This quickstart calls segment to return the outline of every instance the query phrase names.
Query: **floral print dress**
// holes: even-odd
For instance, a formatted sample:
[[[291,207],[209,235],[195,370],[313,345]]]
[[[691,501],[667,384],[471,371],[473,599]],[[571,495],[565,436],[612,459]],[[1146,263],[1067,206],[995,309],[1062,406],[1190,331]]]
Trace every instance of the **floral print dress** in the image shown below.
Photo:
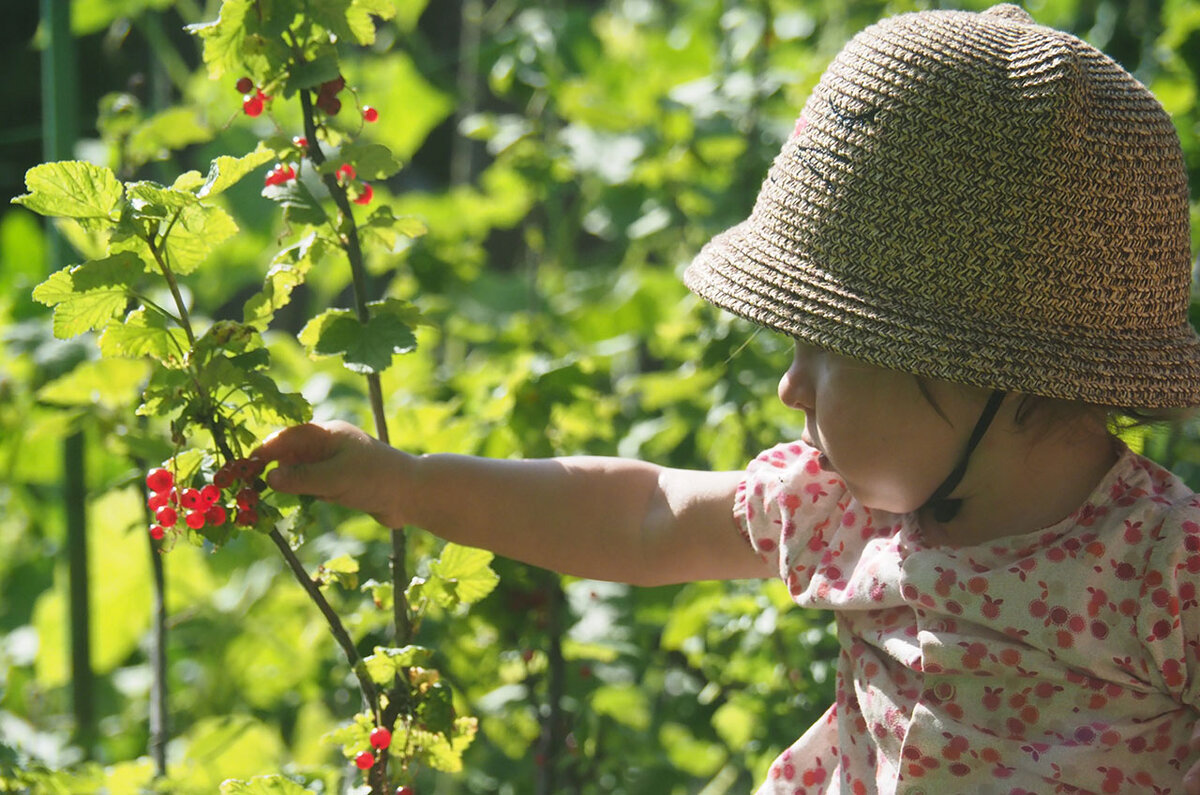
[[[835,611],[840,645],[836,702],[820,720],[774,762],[758,795],[904,793],[908,795],[968,793],[1181,793],[1183,774],[1198,758],[1186,747],[1200,714],[1200,498],[1171,473],[1126,449],[1083,506],[1063,521],[1039,531],[966,548],[924,544],[913,515],[902,516],[865,509],[850,496],[838,475],[821,469],[816,449],[799,442],[772,447],[750,464],[735,501],[735,519],[752,547],[777,567],[797,605]]]

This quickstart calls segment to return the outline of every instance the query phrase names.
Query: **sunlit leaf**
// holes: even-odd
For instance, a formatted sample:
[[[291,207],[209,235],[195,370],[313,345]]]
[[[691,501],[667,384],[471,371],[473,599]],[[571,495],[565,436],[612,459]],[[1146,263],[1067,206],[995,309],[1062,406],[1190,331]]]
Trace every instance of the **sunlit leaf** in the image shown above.
[[[290,223],[315,226],[326,223],[328,217],[320,203],[302,180],[297,179],[276,185],[268,185],[263,188],[262,195],[284,208],[286,220]]]
[[[309,321],[299,334],[298,339],[313,356],[339,355],[347,369],[360,373],[376,373],[385,370],[390,364],[394,355],[413,351],[417,344],[412,330],[417,314],[411,306],[393,299],[368,304],[370,318],[366,324],[360,323],[355,313],[350,310],[336,309],[328,310]]]
[[[222,782],[220,790],[221,795],[314,795],[313,790],[308,789],[296,782],[279,775],[267,775],[255,777],[246,781],[230,779]]]
[[[219,194],[235,184],[252,171],[271,160],[275,154],[268,149],[260,146],[254,151],[241,157],[220,156],[212,161],[205,183],[197,192],[199,198],[208,198]]]
[[[180,106],[165,110],[137,125],[132,131],[126,143],[126,156],[131,166],[167,158],[170,152],[211,140],[214,134],[196,108]]]
[[[128,408],[137,401],[139,389],[148,376],[147,362],[112,358],[83,362],[66,374],[44,385],[37,393],[38,398],[45,402],[67,406],[102,406],[111,410]]]
[[[63,161],[37,165],[26,172],[25,181],[29,193],[16,197],[12,201],[42,215],[86,219],[117,220],[117,211],[123,195],[123,186],[110,169],[81,161]]]
[[[33,299],[55,308],[53,326],[55,335],[65,339],[103,326],[127,305],[130,290],[142,273],[143,263],[135,254],[123,252],[101,260],[93,260],[57,271],[33,290]]]
[[[99,346],[102,354],[107,357],[123,357],[130,358],[149,357],[172,367],[181,366],[188,344],[186,334],[182,329],[168,325],[167,320],[160,315],[141,308],[132,312],[121,322],[112,322],[106,327],[99,340]]]

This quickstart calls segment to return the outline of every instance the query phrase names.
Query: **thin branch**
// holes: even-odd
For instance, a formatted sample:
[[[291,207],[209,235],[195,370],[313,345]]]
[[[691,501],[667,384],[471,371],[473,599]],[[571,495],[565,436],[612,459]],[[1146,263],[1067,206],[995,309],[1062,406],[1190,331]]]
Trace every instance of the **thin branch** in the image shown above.
[[[379,695],[374,682],[360,670],[361,659],[353,642],[338,615],[332,608],[292,549],[289,543],[277,529],[273,529],[268,535],[278,548],[297,579],[325,618],[335,639],[343,650],[357,678],[364,697],[374,712],[378,709]]]

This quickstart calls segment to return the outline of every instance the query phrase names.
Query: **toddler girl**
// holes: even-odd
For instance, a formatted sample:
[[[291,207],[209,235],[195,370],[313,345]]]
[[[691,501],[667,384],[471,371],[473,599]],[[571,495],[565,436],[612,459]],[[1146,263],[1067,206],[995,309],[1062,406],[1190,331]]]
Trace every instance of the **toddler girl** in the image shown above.
[[[370,512],[390,526],[417,524],[446,537],[566,573],[649,585],[707,578],[782,577],[799,605],[834,611],[840,642],[836,704],[773,764],[759,793],[909,793],[1183,792],[1200,748],[1190,742],[1200,700],[1200,501],[1179,479],[1124,447],[1107,430],[1113,410],[1140,413],[1200,405],[1200,341],[1188,324],[1190,254],[1187,182],[1176,132],[1155,98],[1119,66],[1077,38],[1037,25],[1023,10],[1003,4],[983,13],[929,11],[890,18],[858,34],[827,68],[769,174],[749,219],[709,242],[686,272],[687,285],[706,300],[795,339],[795,359],[778,386],[781,400],[806,414],[805,436],[762,453],[745,472],[690,472],[604,457],[509,462],[445,455],[414,457],[381,444],[344,422],[289,428],[265,443],[259,455],[280,462],[268,479],[276,490],[311,494]]]

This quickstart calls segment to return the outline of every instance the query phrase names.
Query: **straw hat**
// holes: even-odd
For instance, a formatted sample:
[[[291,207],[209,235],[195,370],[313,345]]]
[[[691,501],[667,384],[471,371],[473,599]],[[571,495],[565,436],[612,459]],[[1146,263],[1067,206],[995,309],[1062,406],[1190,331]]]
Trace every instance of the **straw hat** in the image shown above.
[[[1000,5],[982,13],[930,11],[892,17],[864,30],[845,47],[825,72],[765,181],[750,218],[710,241],[689,267],[684,278],[691,290],[724,309],[802,340],[876,365],[965,384],[1124,407],[1156,408],[1200,405],[1200,340],[1187,322],[1190,291],[1188,189],[1178,137],[1166,112],[1148,90],[1108,57],[1071,35],[1038,25],[1017,6]]]

